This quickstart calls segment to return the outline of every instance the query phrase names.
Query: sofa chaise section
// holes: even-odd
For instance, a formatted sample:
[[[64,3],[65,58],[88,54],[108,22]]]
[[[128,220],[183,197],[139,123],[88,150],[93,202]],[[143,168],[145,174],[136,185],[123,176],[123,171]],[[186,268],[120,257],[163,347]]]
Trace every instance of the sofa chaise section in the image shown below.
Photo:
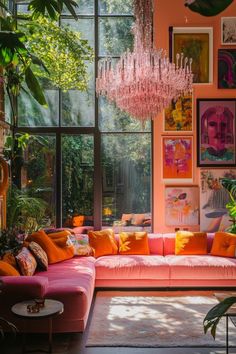
[[[93,296],[95,281],[95,274],[94,257],[89,257],[83,258],[76,257],[59,263],[49,265],[47,272],[37,272],[34,276],[26,277],[1,277],[4,287],[2,295],[0,293],[0,306],[1,316],[13,321],[19,329],[23,329],[23,321],[16,318],[11,312],[11,306],[17,302],[29,299],[45,297],[61,301],[64,305],[64,312],[59,316],[54,318],[53,323],[53,332],[80,332],[85,329]],[[30,327],[26,331],[33,332],[44,332],[48,325],[46,320],[35,321],[31,320]]]

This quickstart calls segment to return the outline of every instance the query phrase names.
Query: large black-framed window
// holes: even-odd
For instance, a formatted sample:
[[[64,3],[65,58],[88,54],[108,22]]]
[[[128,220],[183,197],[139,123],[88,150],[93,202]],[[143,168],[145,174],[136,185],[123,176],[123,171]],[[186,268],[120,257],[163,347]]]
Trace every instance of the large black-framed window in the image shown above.
[[[69,25],[73,29],[80,31],[94,49],[94,63],[89,64],[90,79],[87,92],[81,92],[74,90],[64,93],[59,89],[48,86],[45,91],[49,104],[48,111],[41,107],[32,99],[27,98],[24,94],[18,99],[19,131],[41,136],[53,135],[55,139],[55,182],[53,195],[55,195],[55,219],[57,227],[65,225],[72,216],[79,215],[85,216],[88,225],[93,225],[95,229],[110,226],[134,228],[151,230],[152,194],[152,124],[149,122],[143,125],[117,109],[114,105],[109,103],[102,97],[96,97],[95,90],[95,79],[99,62],[104,56],[109,55],[114,62],[118,60],[121,53],[128,48],[132,48],[133,43],[131,29],[133,23],[132,6],[132,0],[79,0],[78,21],[74,20],[68,12],[64,11],[59,21],[61,26]],[[16,14],[27,10],[27,4],[16,3]]]

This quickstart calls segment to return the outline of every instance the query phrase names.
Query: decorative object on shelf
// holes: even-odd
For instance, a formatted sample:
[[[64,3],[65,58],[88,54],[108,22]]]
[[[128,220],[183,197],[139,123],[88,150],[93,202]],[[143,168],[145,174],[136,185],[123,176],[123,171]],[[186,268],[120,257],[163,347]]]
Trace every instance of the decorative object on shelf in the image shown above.
[[[236,164],[235,120],[236,108],[236,99],[216,99],[197,99],[197,162],[198,166],[210,166],[218,167],[235,166]]]
[[[212,232],[228,230],[231,224],[229,218],[228,211],[226,206],[230,201],[230,197],[227,191],[222,186],[221,180],[226,178],[230,180],[236,179],[236,169],[217,169],[205,170],[201,170],[200,181],[200,230],[207,232]]]
[[[199,223],[199,191],[198,187],[191,186],[187,187],[179,187],[165,187],[165,224],[168,226],[198,225]]]
[[[188,95],[184,96],[180,96],[177,100],[172,100],[170,105],[164,110],[164,131],[167,132],[171,131],[172,132],[192,132],[193,128],[192,116],[193,108],[192,109],[193,104],[193,100],[192,95]]]
[[[235,45],[236,43],[236,17],[222,17],[221,20],[221,44],[224,45]]]
[[[192,87],[192,77],[191,64],[192,60],[181,54],[176,55],[176,64],[170,62],[165,52],[161,49],[157,49],[153,48],[152,37],[152,0],[134,0],[134,13],[136,20],[133,28],[134,38],[134,48],[132,52],[128,51],[122,54],[120,59],[114,67],[111,58],[106,58],[100,62],[96,84],[96,90],[98,95],[103,95],[107,97],[109,101],[115,102],[118,107],[128,113],[133,117],[143,121],[152,119],[166,107],[170,104],[171,100],[183,94],[191,91]]]
[[[192,156],[193,144],[193,140],[192,136],[181,136],[183,137],[175,136],[163,136],[162,139],[163,168],[163,178],[165,181],[165,183],[188,183],[192,183],[193,179],[193,161]]]
[[[234,49],[219,49],[218,52],[218,88],[221,89],[235,89],[236,87],[236,73],[235,69],[236,65],[236,50]],[[236,23],[235,21],[235,25],[236,27]]]
[[[220,13],[228,7],[233,1],[234,0],[185,0],[185,6],[189,8],[190,10],[198,13],[204,16],[214,16]]]
[[[191,57],[193,61],[192,67],[193,77],[193,83],[213,83],[213,27],[170,27],[169,32],[170,40],[169,38],[170,46],[170,60],[173,60],[178,52],[183,52],[185,57]]]

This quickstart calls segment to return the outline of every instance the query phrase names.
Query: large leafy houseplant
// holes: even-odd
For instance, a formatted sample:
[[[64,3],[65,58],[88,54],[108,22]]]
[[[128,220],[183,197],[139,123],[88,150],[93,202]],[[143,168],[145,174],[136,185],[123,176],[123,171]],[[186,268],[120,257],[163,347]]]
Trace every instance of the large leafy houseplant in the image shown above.
[[[210,310],[205,317],[203,322],[205,334],[210,328],[213,337],[215,338],[217,326],[220,320],[232,305],[236,303],[236,297],[232,296],[224,299]],[[227,204],[226,207],[228,210],[229,215],[231,219],[232,225],[226,231],[236,234],[236,179],[222,178],[221,181],[222,186],[229,192],[230,200]]]
[[[229,194],[230,200],[226,205],[230,219],[230,220],[232,223],[227,229],[227,231],[232,233],[236,234],[236,180],[234,179],[222,178],[221,181],[222,186],[227,190]]]

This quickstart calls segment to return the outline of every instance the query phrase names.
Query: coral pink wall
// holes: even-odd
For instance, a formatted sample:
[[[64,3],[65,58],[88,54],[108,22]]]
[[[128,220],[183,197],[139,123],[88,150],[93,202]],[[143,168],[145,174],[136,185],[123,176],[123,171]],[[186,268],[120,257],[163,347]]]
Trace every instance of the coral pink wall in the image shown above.
[[[193,169],[193,177],[194,175],[193,185],[199,185],[199,179],[200,169],[196,167],[197,163],[196,156],[196,98],[236,98],[236,89],[224,90],[217,88],[217,50],[226,46],[221,46],[220,29],[220,21],[221,17],[236,16],[236,2],[230,5],[227,9],[217,16],[211,17],[205,17],[191,11],[184,6],[184,0],[154,0],[154,39],[156,47],[165,48],[168,52],[169,30],[169,26],[178,27],[213,27],[213,84],[194,85],[194,91],[193,95],[194,101],[193,114],[194,130],[193,134],[194,144]],[[164,199],[165,185],[162,180],[161,136],[169,134],[163,132],[163,118],[161,114],[154,122],[154,134],[153,138],[154,142],[153,155],[153,219],[153,232],[172,232],[175,228],[165,227]],[[192,230],[198,230],[200,227],[193,227]]]

